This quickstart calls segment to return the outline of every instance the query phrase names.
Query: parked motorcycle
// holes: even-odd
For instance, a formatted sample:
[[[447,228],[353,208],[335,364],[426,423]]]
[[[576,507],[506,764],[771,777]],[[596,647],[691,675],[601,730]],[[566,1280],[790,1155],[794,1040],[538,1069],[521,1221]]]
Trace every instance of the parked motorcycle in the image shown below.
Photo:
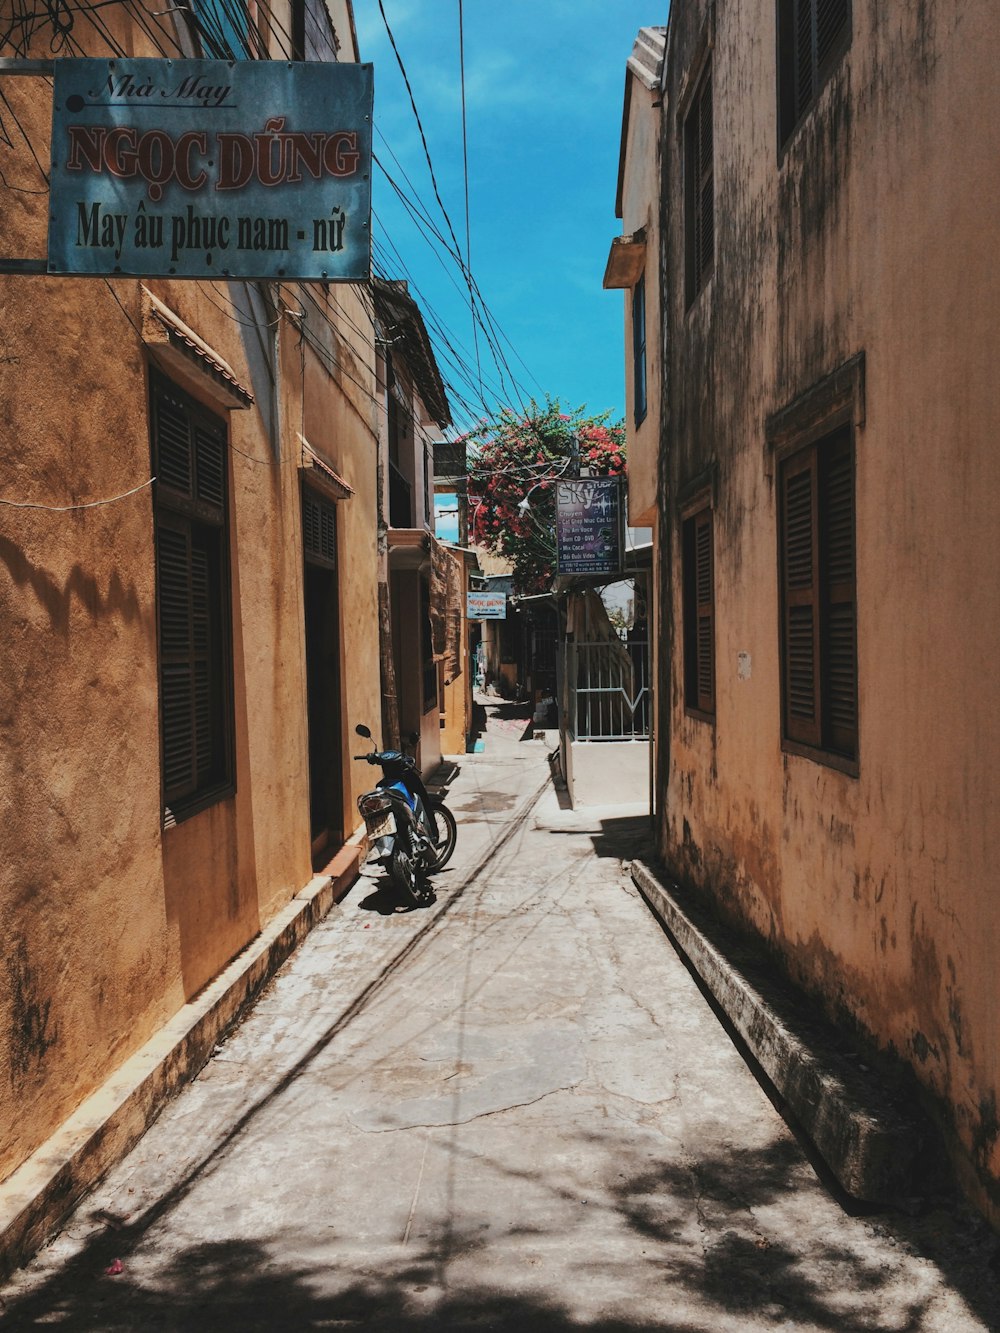
[[[441,799],[428,793],[412,756],[396,750],[379,752],[373,742],[373,751],[353,758],[382,768],[383,775],[374,789],[358,797],[359,811],[365,820],[371,849],[369,860],[385,866],[393,883],[405,898],[415,905],[424,905],[433,896],[427,877],[446,866],[454,851],[457,838],[456,818]],[[359,723],[354,730],[359,736],[372,740],[370,728]]]

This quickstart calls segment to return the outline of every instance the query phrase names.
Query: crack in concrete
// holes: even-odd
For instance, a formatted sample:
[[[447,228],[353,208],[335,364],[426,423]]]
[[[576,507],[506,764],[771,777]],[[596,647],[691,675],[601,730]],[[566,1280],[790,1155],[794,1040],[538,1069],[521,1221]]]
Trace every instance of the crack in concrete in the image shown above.
[[[551,1089],[534,1097],[521,1101],[511,1102],[503,1106],[473,1113],[465,1117],[426,1121],[409,1121],[404,1124],[388,1124],[382,1127],[361,1123],[352,1116],[348,1116],[353,1126],[362,1132],[374,1134],[398,1133],[418,1129],[428,1130],[453,1128],[502,1115],[510,1111],[535,1105],[558,1093],[572,1091],[579,1083],[580,1079]]]

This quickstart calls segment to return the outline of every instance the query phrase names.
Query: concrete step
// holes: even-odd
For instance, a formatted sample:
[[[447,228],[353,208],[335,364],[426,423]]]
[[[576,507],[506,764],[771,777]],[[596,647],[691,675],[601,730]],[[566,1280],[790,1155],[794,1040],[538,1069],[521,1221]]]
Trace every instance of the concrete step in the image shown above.
[[[780,978],[762,952],[718,922],[695,895],[685,892],[649,864],[637,859],[631,866],[634,883],[802,1129],[806,1133],[842,1189],[860,1201],[905,1205],[929,1187],[926,1162],[938,1155],[928,1151],[932,1133],[915,1108],[902,1108],[901,1095],[884,1073],[866,1066],[844,1037],[799,990]]]

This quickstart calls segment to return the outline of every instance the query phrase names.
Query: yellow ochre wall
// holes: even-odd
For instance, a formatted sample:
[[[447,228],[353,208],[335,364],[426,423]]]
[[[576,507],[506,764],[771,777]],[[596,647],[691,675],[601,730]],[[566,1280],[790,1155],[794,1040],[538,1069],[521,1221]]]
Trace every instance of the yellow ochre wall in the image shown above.
[[[271,307],[260,296],[261,284],[149,281],[149,288],[226,361],[257,400],[248,410],[220,412],[198,369],[181,385],[228,421],[232,634],[236,793],[174,827],[161,827],[156,598],[151,488],[107,505],[65,513],[0,506],[0,613],[5,627],[0,675],[0,928],[5,942],[0,1021],[0,1179],[11,1173],[113,1071],[216,974],[311,878],[302,581],[300,432],[355,491],[338,506],[345,831],[357,828],[356,796],[371,775],[349,761],[353,722],[379,717],[375,563],[374,348],[348,329],[337,350],[352,379],[332,376],[290,315],[307,306],[293,287],[270,288]],[[139,281],[0,277],[0,497],[59,506],[116,496],[148,481],[151,471],[148,408],[149,355],[142,339]],[[45,196],[3,190],[0,254],[44,254]],[[3,88],[42,161],[47,153],[51,90],[42,80],[6,80]],[[22,142],[0,159],[7,181],[38,189],[37,173]],[[114,9],[103,11],[121,43],[137,54],[152,54]],[[367,322],[358,297],[341,287],[335,301],[361,329]],[[44,33],[32,55],[48,55]],[[326,327],[313,309],[313,330]]]

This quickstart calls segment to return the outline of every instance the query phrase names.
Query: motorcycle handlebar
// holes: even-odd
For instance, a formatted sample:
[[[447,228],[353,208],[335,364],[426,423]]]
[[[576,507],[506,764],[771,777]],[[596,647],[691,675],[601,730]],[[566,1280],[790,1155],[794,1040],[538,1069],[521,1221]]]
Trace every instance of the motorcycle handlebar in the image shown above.
[[[351,757],[356,761],[362,761],[367,762],[372,765],[382,765],[387,761],[386,753],[380,752],[373,752],[368,754],[360,755]],[[410,756],[402,755],[401,760],[406,767],[415,766]],[[392,759],[387,762],[399,762],[400,757],[394,753]]]

